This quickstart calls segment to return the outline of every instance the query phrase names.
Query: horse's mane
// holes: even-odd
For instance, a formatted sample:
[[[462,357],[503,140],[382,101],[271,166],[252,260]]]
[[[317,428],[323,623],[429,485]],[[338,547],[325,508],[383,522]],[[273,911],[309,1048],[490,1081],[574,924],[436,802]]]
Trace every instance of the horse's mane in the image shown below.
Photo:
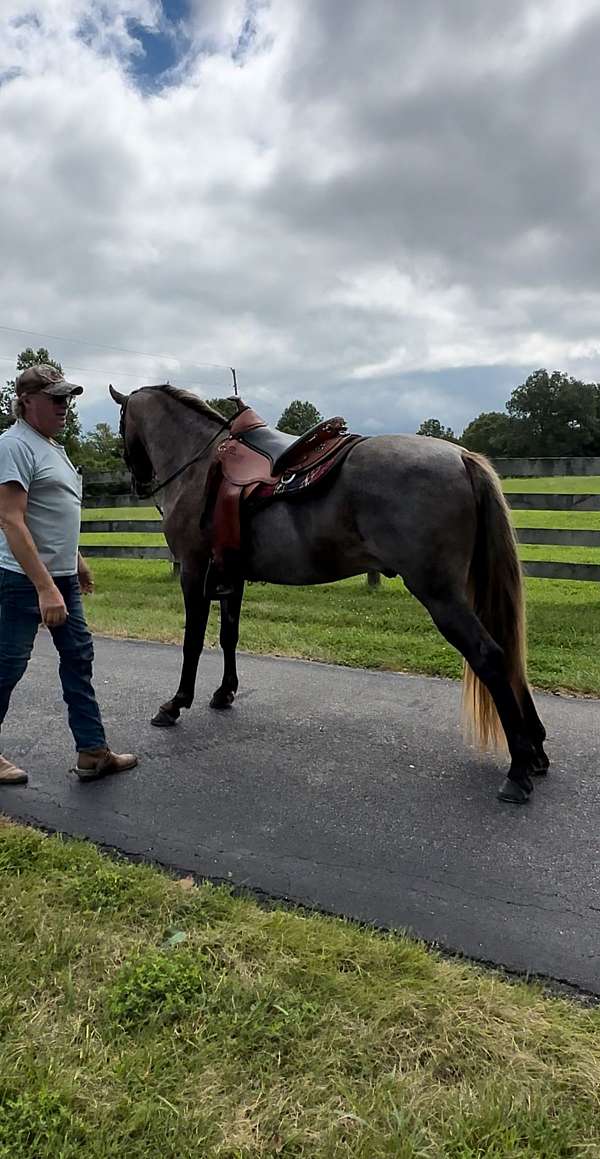
[[[226,421],[223,415],[217,411],[201,398],[190,391],[176,387],[170,384],[159,384],[140,388],[140,390],[159,390],[179,401],[184,405],[223,425]]]

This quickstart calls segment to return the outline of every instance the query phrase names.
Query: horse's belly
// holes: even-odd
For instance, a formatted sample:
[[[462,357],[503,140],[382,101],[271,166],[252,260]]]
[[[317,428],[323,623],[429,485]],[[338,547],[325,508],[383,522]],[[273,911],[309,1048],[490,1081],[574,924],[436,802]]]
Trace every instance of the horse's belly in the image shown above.
[[[344,519],[334,500],[325,495],[320,502],[312,500],[294,504],[278,501],[254,516],[247,531],[244,558],[246,577],[251,580],[291,585],[299,585],[332,582],[360,574],[375,566],[353,528]]]

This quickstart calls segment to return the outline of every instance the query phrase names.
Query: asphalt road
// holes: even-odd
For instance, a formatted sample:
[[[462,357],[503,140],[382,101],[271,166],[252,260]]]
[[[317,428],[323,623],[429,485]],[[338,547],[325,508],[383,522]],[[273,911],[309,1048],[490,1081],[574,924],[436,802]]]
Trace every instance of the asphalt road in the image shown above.
[[[546,976],[600,994],[600,705],[599,701],[538,695],[539,708],[548,730],[552,770],[525,807],[506,806],[495,800],[506,762],[471,751],[462,742],[458,725],[459,687],[450,681],[240,655],[241,691],[234,710],[219,714],[208,707],[209,696],[220,681],[220,655],[209,651],[201,662],[197,701],[174,730],[155,730],[148,721],[160,702],[177,689],[180,649],[160,644],[96,639],[96,685],[112,747],[139,752],[140,767],[119,777],[81,786],[67,771],[73,755],[51,641],[41,632],[27,675],[16,691],[3,731],[2,750],[29,770],[29,786],[0,789],[0,812],[69,834],[83,836],[131,855],[389,928],[402,928],[451,950],[516,971]]]

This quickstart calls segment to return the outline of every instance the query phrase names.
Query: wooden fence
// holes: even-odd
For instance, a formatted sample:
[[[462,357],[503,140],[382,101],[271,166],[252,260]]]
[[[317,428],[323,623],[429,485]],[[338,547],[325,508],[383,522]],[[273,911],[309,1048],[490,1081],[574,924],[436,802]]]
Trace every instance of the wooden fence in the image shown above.
[[[496,460],[493,465],[501,476],[531,478],[562,475],[581,476],[600,475],[600,458],[584,459],[516,459]],[[512,510],[538,512],[600,512],[600,494],[589,493],[509,492],[506,497]],[[84,480],[84,508],[148,507],[151,501],[136,498],[130,491],[130,478],[127,472],[89,475]],[[600,547],[600,531],[571,529],[533,528],[519,528],[516,535],[521,544],[557,547]],[[600,564],[527,560],[522,562],[523,571],[528,576],[552,579],[600,581]],[[131,546],[106,544],[81,547],[86,556],[135,559],[164,559],[173,561],[168,546]],[[161,531],[161,520],[87,519],[81,523],[84,533],[146,533],[155,535]],[[376,583],[376,573],[370,573],[369,581],[372,586]]]

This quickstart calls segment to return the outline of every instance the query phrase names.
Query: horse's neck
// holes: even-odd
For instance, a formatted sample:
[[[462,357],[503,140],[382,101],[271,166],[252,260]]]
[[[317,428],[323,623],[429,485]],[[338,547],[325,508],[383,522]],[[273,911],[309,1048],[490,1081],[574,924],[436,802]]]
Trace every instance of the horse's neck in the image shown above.
[[[189,472],[182,473],[170,486],[170,491],[178,491],[182,479],[188,483],[192,470],[200,482],[204,480],[212,457],[212,453],[221,432],[218,424],[194,409],[167,395],[156,401],[143,417],[143,438],[157,481],[163,481],[186,465],[206,448],[206,457],[202,456]]]

